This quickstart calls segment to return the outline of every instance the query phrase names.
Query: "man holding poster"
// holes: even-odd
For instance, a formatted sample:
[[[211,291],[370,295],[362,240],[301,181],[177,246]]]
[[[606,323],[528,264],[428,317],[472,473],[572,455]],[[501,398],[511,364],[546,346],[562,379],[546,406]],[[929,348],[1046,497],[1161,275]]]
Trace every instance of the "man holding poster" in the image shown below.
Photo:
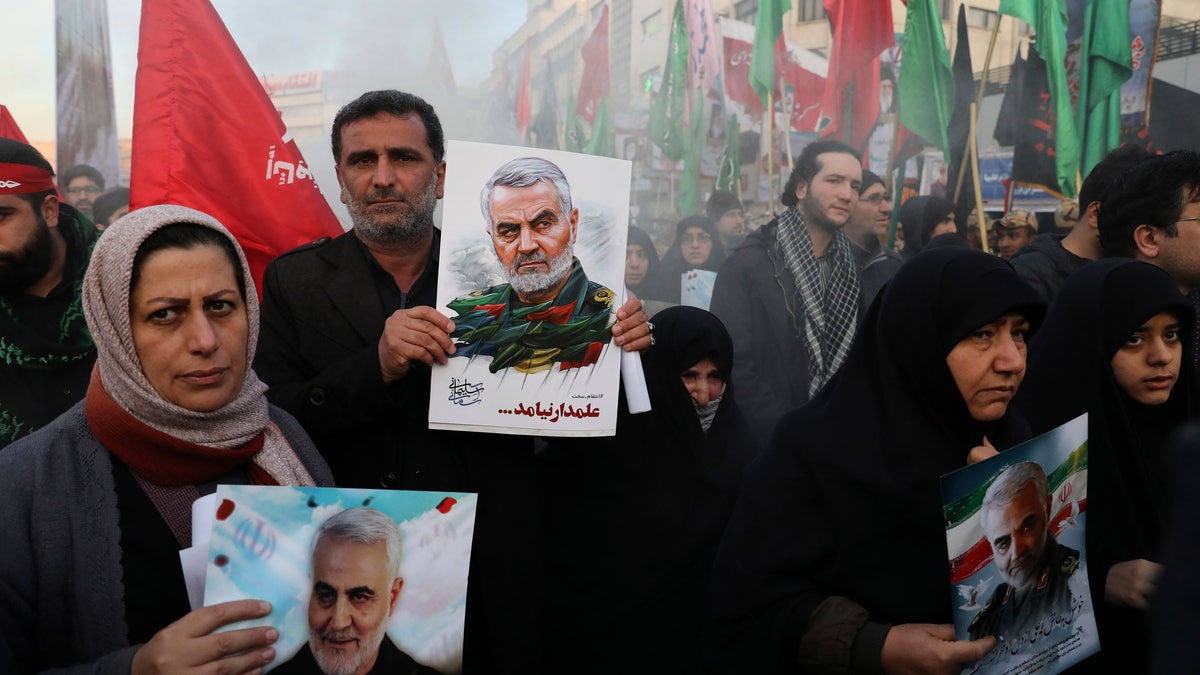
[[[396,90],[369,91],[340,109],[335,118],[331,138],[340,192],[355,227],[346,234],[298,248],[275,259],[264,273],[260,342],[253,368],[270,387],[269,398],[298,419],[331,466],[339,486],[477,492],[485,501],[476,524],[464,644],[464,672],[528,672],[540,658],[537,626],[537,573],[536,502],[533,498],[533,448],[528,439],[443,432],[429,428],[431,365],[445,363],[454,349],[450,337],[455,324],[435,309],[442,232],[434,226],[434,211],[443,194],[446,171],[444,132],[435,110],[420,97]],[[649,348],[649,330],[639,302],[633,300],[618,309],[613,341],[626,350]]]
[[[560,168],[551,161],[533,156],[510,160],[494,172],[481,191],[480,203],[493,249],[508,282],[472,292],[447,304],[455,313],[455,356],[491,355],[490,373],[511,367],[523,373],[543,372],[558,362],[562,370],[593,365],[612,336],[609,329],[615,294],[607,288],[589,280],[574,252],[580,211],[572,205],[569,183]]]

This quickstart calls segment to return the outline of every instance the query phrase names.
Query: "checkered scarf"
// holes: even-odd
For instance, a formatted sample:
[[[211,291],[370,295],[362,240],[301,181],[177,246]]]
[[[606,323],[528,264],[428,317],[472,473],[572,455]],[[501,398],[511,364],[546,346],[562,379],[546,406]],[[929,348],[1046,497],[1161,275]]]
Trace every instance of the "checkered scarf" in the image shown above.
[[[790,208],[779,217],[777,242],[782,250],[785,263],[795,279],[798,292],[793,301],[797,323],[803,315],[804,335],[809,355],[809,397],[813,397],[838,369],[844,360],[854,336],[858,312],[859,280],[856,265],[849,241],[842,230],[836,230],[825,255],[832,264],[822,265],[817,259],[803,218],[798,209]],[[822,266],[827,270],[823,275]]]

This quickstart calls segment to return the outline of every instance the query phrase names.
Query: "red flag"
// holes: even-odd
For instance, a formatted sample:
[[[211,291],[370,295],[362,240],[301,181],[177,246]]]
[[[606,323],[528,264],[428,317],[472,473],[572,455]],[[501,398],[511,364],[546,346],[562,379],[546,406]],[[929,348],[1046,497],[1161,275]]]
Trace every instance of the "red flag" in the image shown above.
[[[811,132],[817,130],[822,101],[821,94],[825,85],[825,78],[805,68],[791,59],[787,52],[781,52],[777,67],[781,84],[790,87],[792,96],[789,114],[792,128],[797,131]],[[784,91],[778,99],[786,105],[788,101],[788,95]]]
[[[763,106],[757,94],[750,85],[749,76],[749,66],[752,46],[751,42],[724,36],[723,41],[725,90],[729,99],[745,105],[751,112],[761,112]]]
[[[605,4],[600,18],[591,35],[583,46],[581,52],[584,63],[583,73],[576,104],[577,115],[585,119],[590,124],[594,124],[596,112],[601,99],[608,96],[610,90],[609,67],[609,6]]]
[[[212,214],[234,234],[245,251],[256,285],[261,289],[261,275],[267,263],[282,252],[321,237],[338,235],[343,231],[266,92],[208,0],[143,0],[135,91],[130,207],[134,209],[155,204],[179,204]]]
[[[13,139],[28,144],[28,141],[25,136],[8,110],[6,106],[0,104],[0,137]]]
[[[518,135],[522,137],[529,124],[532,116],[530,96],[530,47],[527,41],[524,58],[522,74],[515,101],[515,114]]]
[[[854,148],[863,148],[879,114],[879,55],[894,45],[893,21],[890,0],[823,0],[833,37],[821,114],[831,120],[822,135],[827,137],[839,136]],[[851,129],[845,129],[847,104],[851,112]],[[854,94],[848,99],[846,91],[852,82]]]
[[[446,99],[451,100],[456,107],[457,88],[447,51],[439,23],[435,21],[434,35],[429,58],[425,71],[428,77],[432,90],[436,93],[443,93],[448,95]]]

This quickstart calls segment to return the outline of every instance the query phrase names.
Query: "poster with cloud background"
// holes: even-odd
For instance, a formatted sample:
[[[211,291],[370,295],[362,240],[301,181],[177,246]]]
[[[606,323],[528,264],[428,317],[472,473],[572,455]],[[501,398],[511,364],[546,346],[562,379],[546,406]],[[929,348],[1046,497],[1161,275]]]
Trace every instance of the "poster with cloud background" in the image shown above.
[[[395,610],[388,624],[387,635],[398,648],[416,660],[448,674],[461,671],[468,571],[476,508],[476,494],[462,493],[295,487],[221,485],[217,493],[217,511],[209,550],[204,599],[204,605],[246,598],[270,601],[273,611],[262,619],[230,626],[270,625],[279,630],[276,660],[267,666],[268,671],[290,659],[309,641],[308,606],[312,585],[312,537],[324,520],[347,509],[364,506],[383,512],[399,525],[402,543],[399,575],[404,579]]]
[[[507,433],[570,436],[611,435],[615,433],[621,350],[611,342],[610,327],[622,302],[625,252],[629,214],[631,163],[624,160],[532,148],[449,141],[442,223],[437,308],[454,321],[457,355],[432,370],[429,428]],[[566,285],[552,300],[537,299],[511,285],[484,215],[480,192],[495,172],[513,159],[537,157],[558,167],[567,180],[572,208],[579,210],[573,249],[578,266],[565,273]],[[501,244],[500,249],[510,251],[509,269],[542,268],[552,280],[557,272],[551,265],[524,261],[557,251],[527,244],[519,254]],[[538,206],[522,229],[528,230],[544,207]],[[515,188],[523,201],[531,188]],[[555,202],[548,209],[562,211]]]

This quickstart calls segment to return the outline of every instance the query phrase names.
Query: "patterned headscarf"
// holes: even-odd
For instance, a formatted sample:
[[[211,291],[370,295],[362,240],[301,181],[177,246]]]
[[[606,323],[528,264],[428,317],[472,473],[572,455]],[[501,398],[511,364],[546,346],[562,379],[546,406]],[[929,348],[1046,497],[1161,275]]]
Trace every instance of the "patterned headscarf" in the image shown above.
[[[208,447],[235,447],[243,444],[263,431],[268,423],[266,387],[251,369],[247,367],[240,393],[234,400],[217,410],[205,413],[187,410],[164,399],[154,388],[144,373],[133,342],[130,315],[130,289],[134,258],[145,239],[164,226],[180,223],[192,223],[216,230],[232,241],[233,237],[215,218],[195,210],[178,206],[151,206],[132,212],[108,229],[95,247],[83,290],[84,313],[97,346],[97,366],[105,389],[113,399],[140,421],[171,436]],[[258,334],[259,316],[257,296],[244,254],[235,242],[246,287],[246,308],[248,323],[247,363],[252,363]]]

